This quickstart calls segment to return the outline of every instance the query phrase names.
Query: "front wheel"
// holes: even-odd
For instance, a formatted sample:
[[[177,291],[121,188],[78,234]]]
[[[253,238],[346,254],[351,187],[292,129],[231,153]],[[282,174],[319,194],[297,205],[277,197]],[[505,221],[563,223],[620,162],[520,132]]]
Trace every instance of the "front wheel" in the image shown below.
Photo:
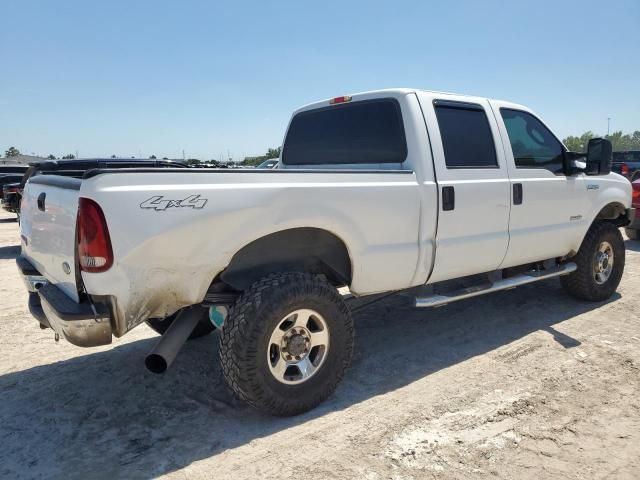
[[[620,282],[623,273],[625,262],[625,245],[618,227],[608,222],[599,222],[592,225],[587,233],[577,255],[572,259],[578,266],[576,271],[560,278],[562,286],[572,295],[580,299],[591,301],[602,301],[607,299],[614,293]]]
[[[255,283],[239,298],[231,310],[220,335],[220,360],[227,385],[240,398],[261,411],[278,416],[291,416],[310,410],[332,394],[351,361],[353,348],[354,330],[350,313],[338,291],[321,276],[302,273],[285,273],[270,275]]]

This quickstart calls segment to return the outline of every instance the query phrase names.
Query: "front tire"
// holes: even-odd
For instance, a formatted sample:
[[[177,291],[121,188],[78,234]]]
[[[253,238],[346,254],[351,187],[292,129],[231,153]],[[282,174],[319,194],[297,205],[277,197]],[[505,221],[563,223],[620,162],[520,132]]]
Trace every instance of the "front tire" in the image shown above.
[[[575,272],[560,278],[561,283],[565,290],[573,296],[580,299],[590,301],[602,301],[607,299],[614,293],[620,282],[624,270],[625,260],[625,245],[618,227],[609,222],[597,222],[592,225],[587,233],[577,254],[573,259],[578,268]]]
[[[267,276],[254,284],[236,301],[221,331],[219,355],[225,380],[229,388],[240,398],[259,410],[275,416],[288,416],[300,414],[315,407],[332,394],[350,363],[353,349],[354,331],[350,312],[336,289],[321,276],[302,273],[284,273]]]

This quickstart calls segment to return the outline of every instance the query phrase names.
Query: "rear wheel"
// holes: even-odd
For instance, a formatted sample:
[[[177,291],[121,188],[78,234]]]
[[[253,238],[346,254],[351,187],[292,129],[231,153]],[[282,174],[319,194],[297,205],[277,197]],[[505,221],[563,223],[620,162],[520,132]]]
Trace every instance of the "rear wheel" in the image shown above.
[[[202,316],[191,334],[190,334],[189,339],[199,338],[209,334],[215,330],[215,326],[211,322],[209,318],[209,310],[206,308],[202,308]],[[177,312],[163,319],[150,319],[146,321],[147,325],[152,329],[161,335],[163,335],[176,318],[179,312]]]
[[[321,276],[302,273],[273,274],[255,283],[241,296],[233,307],[221,332],[219,350],[223,373],[227,384],[236,395],[261,411],[278,416],[291,416],[310,410],[332,394],[351,361],[354,332],[350,313],[338,291]]]
[[[628,238],[632,240],[638,240],[639,238],[639,231],[636,229],[629,228],[625,228],[625,232]]]
[[[625,248],[623,239],[618,227],[608,222],[600,222],[592,225],[585,237],[578,253],[573,259],[578,268],[575,272],[560,278],[563,287],[572,295],[583,300],[594,301],[600,301],[605,300],[611,296],[619,285],[623,273],[625,262]]]

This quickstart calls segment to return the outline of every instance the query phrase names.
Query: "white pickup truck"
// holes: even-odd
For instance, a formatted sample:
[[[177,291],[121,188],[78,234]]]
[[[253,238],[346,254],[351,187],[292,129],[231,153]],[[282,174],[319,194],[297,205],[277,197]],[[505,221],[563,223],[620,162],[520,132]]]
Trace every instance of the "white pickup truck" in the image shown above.
[[[296,110],[289,124],[277,170],[137,169],[91,170],[81,179],[42,175],[27,182],[22,207],[22,253],[17,262],[30,292],[30,310],[43,326],[79,346],[104,345],[145,321],[164,336],[146,360],[149,370],[160,372],[167,368],[188,336],[200,336],[220,327],[220,359],[228,386],[249,404],[274,415],[293,415],[314,407],[332,393],[350,362],[355,334],[349,310],[338,289],[345,286],[356,297],[417,287],[416,307],[431,307],[556,276],[571,295],[587,301],[603,301],[616,290],[623,272],[626,251],[619,229],[632,218],[630,181],[610,171],[611,143],[601,139],[591,140],[587,154],[570,153],[531,109],[513,103],[477,97],[409,89],[391,89],[340,97],[311,104]]]

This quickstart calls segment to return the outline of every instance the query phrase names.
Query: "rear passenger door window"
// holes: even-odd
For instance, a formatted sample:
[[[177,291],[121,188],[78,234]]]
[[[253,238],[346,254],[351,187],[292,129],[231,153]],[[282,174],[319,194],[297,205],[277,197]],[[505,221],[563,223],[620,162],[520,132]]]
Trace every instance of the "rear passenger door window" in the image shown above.
[[[516,168],[521,169],[545,169],[560,175],[564,174],[564,163],[563,146],[545,126],[542,122],[532,115],[524,111],[502,108],[500,110],[509,138]]]
[[[439,197],[436,238],[436,251],[434,265],[429,283],[496,270],[507,252],[508,242],[508,226],[510,206],[510,183],[504,151],[501,147],[498,127],[489,102],[485,99],[428,92],[417,93],[425,118],[433,160],[435,186]],[[424,182],[424,189],[432,188],[428,180]],[[425,204],[425,210],[435,207]]]
[[[495,145],[485,110],[482,106],[476,104],[435,100],[434,106],[438,122],[443,146],[446,166],[448,169],[465,168],[469,169],[480,168],[498,168]]]

